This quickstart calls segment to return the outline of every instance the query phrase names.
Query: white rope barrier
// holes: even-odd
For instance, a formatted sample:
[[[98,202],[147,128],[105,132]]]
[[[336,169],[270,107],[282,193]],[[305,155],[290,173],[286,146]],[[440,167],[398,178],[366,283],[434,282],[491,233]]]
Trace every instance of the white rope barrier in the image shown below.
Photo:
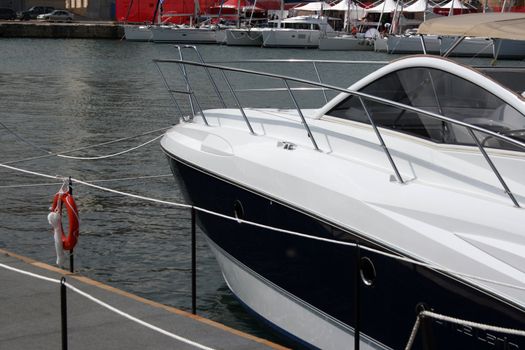
[[[171,174],[163,174],[159,175],[150,175],[134,177],[117,178],[113,179],[108,179],[86,180],[86,182],[91,183],[111,182],[122,181],[136,180],[149,179],[170,177],[174,176]],[[9,188],[21,188],[40,187],[53,186],[62,185],[64,182],[49,182],[45,183],[24,184],[14,185],[6,185],[0,186],[0,189]]]
[[[162,329],[158,327],[146,322],[141,320],[106,303],[80,290],[69,283],[65,283],[66,287],[79,294],[91,300],[97,304],[117,314],[143,326],[162,334],[174,339],[185,343],[200,349],[207,350],[214,350],[214,349],[203,345],[188,339]]]
[[[98,189],[104,191],[117,194],[134,198],[143,200],[157,203],[162,204],[184,208],[192,208],[192,205],[173,202],[162,200],[157,199],[149,197],[138,195],[133,194],[120,191],[104,187],[89,183],[75,178],[71,178],[72,181],[76,183],[82,184],[86,186]]]
[[[174,339],[185,343],[200,349],[207,350],[214,350],[214,349],[167,331],[137,318],[112,306],[89,294],[64,281],[64,285],[71,290],[105,308],[117,314],[143,326]],[[0,267],[16,272],[50,282],[60,284],[60,280],[47,277],[12,267],[8,265],[0,263]]]
[[[238,222],[239,223],[243,223],[261,228],[268,229],[273,231],[310,239],[315,240],[347,246],[355,247],[358,245],[355,243],[338,241],[336,240],[313,236],[289,230],[277,228],[254,222],[249,221],[229,216],[198,207],[194,206],[194,209],[201,212],[206,213],[229,220]]]
[[[0,267],[1,267],[5,269],[20,273],[26,275],[43,280],[54,283],[56,283],[60,284],[60,280],[55,279],[47,277],[33,273],[23,270],[15,268],[5,264],[0,263]]]
[[[424,310],[419,313],[416,318],[416,321],[411,332],[409,339],[405,348],[405,350],[410,350],[414,344],[422,319],[426,317],[432,318],[441,321],[478,329],[505,334],[518,336],[525,337],[525,330],[521,330],[490,325],[452,317],[436,313],[428,310]]]
[[[272,227],[266,225],[229,216],[191,205],[156,199],[154,198],[128,193],[96,185],[79,179],[71,178],[73,182],[104,191],[134,198],[157,203],[172,206],[191,209],[192,208],[201,212],[234,221],[274,231],[320,241],[341,245],[356,247],[357,243],[345,242],[309,235],[294,231]],[[525,290],[525,286],[520,286],[504,282],[497,281],[481,277],[458,272],[450,269],[401,256],[389,253],[365,246],[359,245],[360,249],[362,249],[381,255],[394,259],[406,262],[438,271],[461,277],[469,278],[519,290]],[[57,178],[64,179],[64,177],[53,176],[23,169],[10,166],[0,163],[0,167],[4,167],[13,170],[29,174],[51,178]]]

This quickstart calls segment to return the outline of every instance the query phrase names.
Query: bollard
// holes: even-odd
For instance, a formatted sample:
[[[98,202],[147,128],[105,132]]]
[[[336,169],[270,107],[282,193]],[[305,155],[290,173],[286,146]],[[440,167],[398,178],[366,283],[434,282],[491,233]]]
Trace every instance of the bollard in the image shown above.
[[[66,291],[66,287],[65,283],[66,283],[65,277],[61,277],[60,288],[61,310],[61,324],[62,346],[62,350],[67,350],[68,348],[67,322],[67,304]]]
[[[191,209],[191,257],[192,289],[192,313],[196,315],[196,211],[193,206]]]
[[[73,249],[71,249],[69,254],[70,258],[70,272],[74,273],[74,254]]]

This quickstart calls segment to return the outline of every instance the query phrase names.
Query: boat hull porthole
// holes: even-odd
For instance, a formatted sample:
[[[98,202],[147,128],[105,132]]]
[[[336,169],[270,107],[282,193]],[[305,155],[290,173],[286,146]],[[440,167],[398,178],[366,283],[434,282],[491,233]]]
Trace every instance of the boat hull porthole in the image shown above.
[[[364,257],[360,259],[360,274],[362,282],[367,286],[373,286],[375,282],[376,276],[376,272],[375,267],[372,261],[367,257]]]
[[[235,200],[233,204],[233,207],[234,215],[238,222],[240,223],[240,220],[243,220],[245,215],[244,209],[242,204],[239,200]]]

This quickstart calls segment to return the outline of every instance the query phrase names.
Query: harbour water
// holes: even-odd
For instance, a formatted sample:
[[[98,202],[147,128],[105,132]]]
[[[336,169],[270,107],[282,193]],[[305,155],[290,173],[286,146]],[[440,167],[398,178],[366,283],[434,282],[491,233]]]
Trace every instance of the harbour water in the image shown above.
[[[177,121],[176,112],[152,59],[157,58],[177,58],[173,45],[97,40],[0,39],[0,162],[44,174],[70,176],[117,190],[180,203],[185,202],[171,175],[167,161],[157,140],[134,151],[117,156],[95,160],[80,160],[49,156],[47,152],[62,152],[140,134],[170,126]],[[188,210],[139,200],[75,184],[74,191],[81,217],[80,242],[75,251],[75,267],[78,272],[99,281],[153,300],[186,310],[190,310],[190,214]],[[60,187],[56,180],[38,177],[0,168],[0,247],[54,265],[55,257],[52,232],[46,218],[52,198]],[[229,291],[213,257],[199,233],[197,251],[198,314],[255,335],[274,340],[278,339],[245,312]],[[372,60],[390,60],[397,57],[373,52],[331,52],[312,50],[269,49],[210,45],[198,47],[205,60],[231,60],[265,58]],[[343,86],[376,69],[373,64],[352,67],[320,69],[323,81]],[[133,139],[67,154],[71,156],[90,157],[112,154],[134,147],[160,135],[161,131]],[[297,64],[285,69],[272,65],[274,71],[316,80],[312,68]],[[271,100],[259,95],[257,99],[271,105]],[[509,66],[517,62],[504,62]]]

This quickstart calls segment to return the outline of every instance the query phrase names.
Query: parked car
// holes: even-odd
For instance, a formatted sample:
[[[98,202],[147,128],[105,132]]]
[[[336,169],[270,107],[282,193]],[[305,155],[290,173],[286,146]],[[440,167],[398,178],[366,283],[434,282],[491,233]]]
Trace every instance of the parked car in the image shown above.
[[[12,20],[16,19],[16,15],[15,11],[9,8],[0,8],[0,19],[3,19]]]
[[[22,20],[36,19],[38,15],[49,13],[50,13],[56,9],[54,7],[44,6],[34,6],[25,11],[21,12],[18,17]]]
[[[37,18],[38,20],[55,21],[65,21],[69,22],[73,20],[74,14],[71,13],[65,10],[55,10],[49,13],[38,15]]]

